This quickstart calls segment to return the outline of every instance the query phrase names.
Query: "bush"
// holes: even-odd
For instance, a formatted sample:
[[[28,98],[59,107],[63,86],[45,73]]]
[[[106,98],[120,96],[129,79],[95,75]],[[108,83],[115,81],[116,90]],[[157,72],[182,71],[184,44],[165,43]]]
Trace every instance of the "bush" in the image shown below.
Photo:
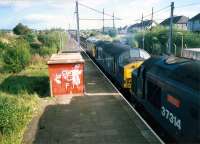
[[[31,57],[29,49],[30,46],[29,45],[24,39],[20,38],[19,38],[8,47],[7,48],[4,53],[3,56],[3,61],[5,65],[5,69],[11,72],[18,72],[22,70],[27,66],[30,61]]]
[[[110,37],[115,37],[117,35],[117,31],[115,30],[110,30],[109,29],[108,34]]]
[[[1,50],[0,55],[0,61],[3,55],[3,53],[6,48],[7,46],[8,48],[8,44],[6,44],[0,41],[0,52]]]
[[[144,42],[144,49],[154,55],[160,55],[167,52],[168,37],[169,29],[165,27],[155,27],[150,31],[146,31],[144,34],[145,41]],[[183,41],[183,47],[186,48],[195,48],[200,47],[200,34],[186,31],[174,28],[173,31],[173,46],[171,52],[177,56],[180,56],[182,47],[182,39]],[[142,32],[139,32],[134,34],[134,37],[131,37],[130,41],[129,39],[129,44],[134,46],[135,40],[138,42],[140,48],[142,48],[143,44],[142,43],[142,39],[143,35]]]
[[[31,119],[34,112],[36,112],[37,108],[37,103],[38,99],[37,99],[36,95],[29,96],[26,94],[20,94],[20,96],[16,95],[11,95],[0,92],[0,135],[1,135],[0,139],[0,143],[5,144],[9,144],[13,143],[17,144],[21,143],[22,135],[23,137],[24,130],[26,126]]]
[[[28,33],[24,35],[23,34],[23,38],[28,42],[31,43],[33,43],[37,41],[37,35],[36,34],[32,32],[33,33]]]
[[[47,59],[44,58],[46,57],[43,57],[38,54],[34,54],[33,56],[32,54],[31,63],[30,61],[31,65],[43,64],[46,64],[47,60]]]
[[[57,53],[58,49],[57,51],[57,48],[41,47],[40,51],[39,52],[40,55],[43,56],[48,56],[54,53]]]

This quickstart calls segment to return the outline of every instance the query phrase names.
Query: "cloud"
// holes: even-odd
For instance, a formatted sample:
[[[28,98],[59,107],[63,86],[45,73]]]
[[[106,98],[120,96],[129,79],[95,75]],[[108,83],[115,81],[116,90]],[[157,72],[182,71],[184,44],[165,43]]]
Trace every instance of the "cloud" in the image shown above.
[[[90,6],[95,7],[106,3],[108,0],[79,0],[79,2]]]
[[[8,1],[0,1],[0,6],[9,6],[10,4],[10,2]]]
[[[53,7],[54,8],[65,8],[66,6],[67,5],[73,2],[75,0],[40,0],[42,1],[36,0],[0,0],[0,6],[9,6],[14,7],[12,8],[16,11],[21,11],[21,10],[33,7],[35,5],[45,4]]]
[[[138,4],[142,4],[149,5],[156,4],[162,1],[163,0],[133,0],[130,4],[130,5],[134,5],[140,3]]]
[[[31,14],[25,17],[25,20],[29,21],[44,22],[54,21],[64,19],[68,18],[67,17],[63,15],[58,15],[60,16],[56,15],[42,14]]]
[[[12,7],[15,12],[21,11],[21,10],[29,8],[33,6],[33,4],[37,4],[36,3],[35,1],[27,0],[4,0],[6,1],[0,0],[0,6],[7,6]]]
[[[64,15],[57,15],[41,14],[32,14],[28,15],[22,20],[29,25],[32,25],[33,28],[34,24],[36,27],[36,25],[40,25],[40,27],[50,28],[55,27],[67,28],[69,24],[68,17]]]

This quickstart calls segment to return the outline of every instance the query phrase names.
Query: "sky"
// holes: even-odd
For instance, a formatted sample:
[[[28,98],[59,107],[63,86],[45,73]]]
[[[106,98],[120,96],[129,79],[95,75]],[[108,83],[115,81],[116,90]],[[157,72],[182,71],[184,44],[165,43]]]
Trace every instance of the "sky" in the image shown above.
[[[0,29],[11,29],[20,22],[26,25],[31,28],[36,29],[64,28],[65,29],[72,28],[76,28],[75,2],[75,0],[0,0]],[[146,20],[147,19],[151,19],[152,6],[155,12],[154,17],[154,21],[160,22],[166,18],[168,18],[170,14],[170,7],[171,0],[80,0],[78,2],[93,8],[102,11],[104,7],[105,13],[112,15],[114,11],[114,16],[121,18],[121,20],[116,20],[115,23],[116,27],[124,26],[133,24],[140,21],[142,17],[142,12]],[[174,11],[174,15],[184,15],[190,18],[200,13],[200,0],[174,0],[175,7]],[[102,19],[102,14],[101,14],[79,5],[79,9],[80,19]],[[102,21],[99,20],[93,21],[80,20],[80,29],[94,29],[102,27]],[[105,20],[105,27],[112,27],[112,20]],[[105,19],[112,19],[112,17],[105,16]],[[156,12],[163,8],[167,8],[159,12]]]

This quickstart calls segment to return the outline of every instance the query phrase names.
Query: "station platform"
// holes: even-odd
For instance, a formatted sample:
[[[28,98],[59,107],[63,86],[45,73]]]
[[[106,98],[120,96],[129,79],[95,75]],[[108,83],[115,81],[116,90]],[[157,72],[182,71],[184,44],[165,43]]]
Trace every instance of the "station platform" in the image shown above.
[[[46,143],[51,144],[115,144],[159,144],[163,142],[152,131],[138,115],[122,96],[85,53],[81,52],[85,62],[84,74],[85,80],[85,96],[78,96],[67,98],[59,98],[57,104],[47,106],[44,112],[39,121],[39,127],[35,139],[33,143],[38,144],[42,144]]]

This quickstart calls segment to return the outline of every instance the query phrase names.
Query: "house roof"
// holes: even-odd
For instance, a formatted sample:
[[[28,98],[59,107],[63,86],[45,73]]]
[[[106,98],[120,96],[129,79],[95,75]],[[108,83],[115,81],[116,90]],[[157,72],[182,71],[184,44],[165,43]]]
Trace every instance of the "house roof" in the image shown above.
[[[145,27],[151,26],[152,23],[155,23],[155,21],[149,20],[144,20],[142,24],[142,21],[141,23],[137,23],[132,25],[127,28],[129,29],[136,28],[144,26]]]
[[[188,17],[184,16],[174,16],[173,19],[173,23],[176,24],[187,24],[187,23],[189,19]],[[159,23],[162,25],[169,25],[170,23],[170,18],[165,19],[163,22]]]
[[[200,13],[190,19],[189,21],[200,20]]]

